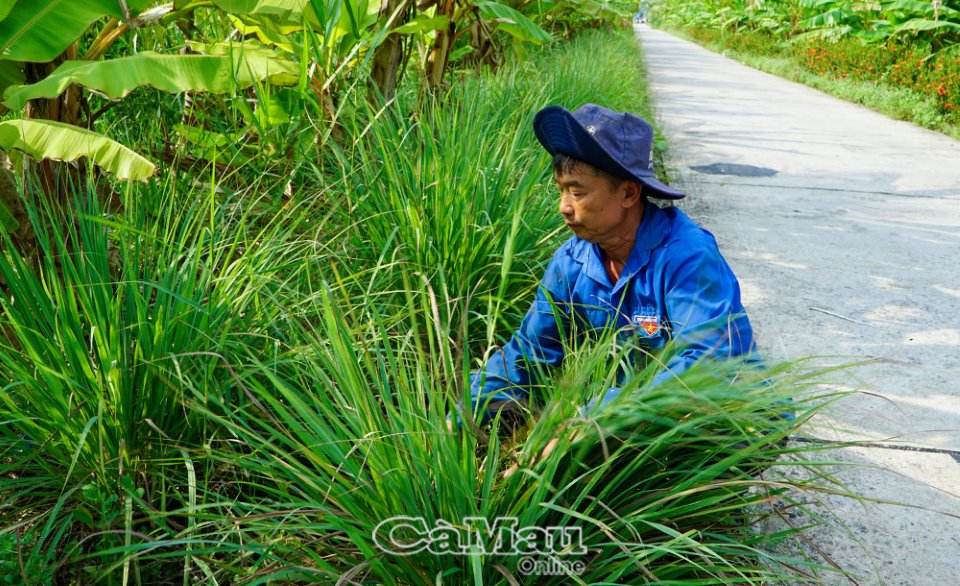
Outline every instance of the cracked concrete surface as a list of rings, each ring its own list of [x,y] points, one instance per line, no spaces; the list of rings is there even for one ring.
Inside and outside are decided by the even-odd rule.
[[[724,254],[741,281],[745,303],[764,353],[773,358],[827,356],[836,363],[874,358],[874,363],[844,372],[840,385],[859,392],[838,403],[807,430],[811,436],[875,441],[945,450],[941,453],[873,448],[847,448],[830,456],[861,465],[840,470],[841,479],[859,495],[911,505],[862,504],[843,498],[826,498],[816,509],[835,516],[837,528],[818,528],[810,537],[844,568],[857,574],[856,583],[916,586],[960,584],[960,463],[949,451],[960,452],[960,142],[747,67],[659,31],[638,24],[658,126],[668,140],[667,164],[673,168],[674,184],[689,193],[681,207],[716,235]],[[777,170],[774,176],[703,173],[720,165],[746,165]],[[838,576],[825,576],[823,584],[850,583]]]

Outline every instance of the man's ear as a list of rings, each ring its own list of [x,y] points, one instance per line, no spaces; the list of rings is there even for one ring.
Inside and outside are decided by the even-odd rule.
[[[641,201],[642,185],[639,183],[631,181],[625,181],[621,184],[621,188],[624,189],[624,194],[623,207],[627,208],[635,206]]]

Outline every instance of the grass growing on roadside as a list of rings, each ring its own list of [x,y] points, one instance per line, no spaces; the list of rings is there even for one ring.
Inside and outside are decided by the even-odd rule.
[[[714,30],[698,29],[696,33],[672,26],[663,25],[668,32],[679,37],[702,45],[708,49],[757,69],[819,90],[846,101],[860,104],[895,119],[911,122],[920,126],[941,132],[956,139],[960,139],[960,127],[950,121],[934,97],[925,95],[906,87],[820,75],[805,67],[798,58],[780,46],[783,41],[775,42],[765,33],[740,33],[733,38]],[[743,42],[754,37],[769,39],[752,42]]]
[[[95,205],[92,184],[75,187],[75,205],[84,212],[70,221],[42,202],[35,204],[34,225],[46,253],[38,273],[8,247],[0,271],[9,288],[3,299],[5,336],[0,346],[0,373],[7,382],[0,397],[0,490],[3,520],[0,566],[39,583],[242,584],[293,583],[480,584],[663,581],[678,584],[760,581],[816,565],[771,554],[767,548],[793,531],[765,535],[749,530],[760,504],[794,486],[835,490],[801,454],[779,443],[794,428],[777,419],[784,400],[813,384],[799,368],[744,373],[731,383],[728,371],[704,368],[656,389],[646,389],[590,418],[577,417],[576,406],[608,382],[622,358],[605,339],[572,352],[517,437],[500,437],[496,430],[447,431],[446,415],[461,398],[466,378],[487,348],[508,336],[549,256],[562,238],[548,165],[529,128],[533,113],[550,102],[573,108],[587,101],[643,113],[645,98],[635,90],[639,61],[631,35],[586,35],[570,45],[540,53],[537,61],[467,81],[436,102],[401,94],[395,111],[367,110],[362,100],[344,106],[344,130],[353,142],[325,152],[324,160],[283,161],[277,168],[303,168],[320,189],[260,204],[259,195],[282,193],[287,178],[271,177],[241,193],[223,193],[215,175],[199,181],[171,173],[156,183],[129,187],[121,214],[107,216]],[[583,561],[582,575],[525,576],[520,556],[393,555],[382,550],[385,520],[400,515],[460,524],[465,517],[515,517],[519,527],[580,527],[585,553],[560,548],[552,561]],[[806,480],[781,481],[771,467],[776,459],[812,471]],[[542,460],[534,457],[556,436],[561,448]],[[816,410],[804,399],[798,401],[799,422]],[[507,478],[501,473],[516,462],[519,472]],[[632,382],[638,392],[652,370]]]
[[[955,138],[960,138],[960,127],[948,123],[945,116],[941,113],[935,100],[906,88],[875,84],[869,82],[833,79],[818,75],[799,67],[791,59],[745,54],[734,52],[724,52],[724,54],[755,68],[817,89],[846,101],[861,104],[894,119],[907,121],[930,129],[937,130]]]

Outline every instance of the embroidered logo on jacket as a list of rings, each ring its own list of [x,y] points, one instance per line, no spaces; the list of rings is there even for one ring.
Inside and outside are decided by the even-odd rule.
[[[659,316],[655,315],[633,315],[633,321],[638,327],[647,337],[651,337],[660,332],[660,323]]]

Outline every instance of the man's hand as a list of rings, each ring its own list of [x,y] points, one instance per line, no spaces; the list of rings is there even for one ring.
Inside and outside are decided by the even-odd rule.
[[[554,438],[549,441],[540,454],[539,461],[545,460],[556,447],[559,441],[559,438]],[[503,471],[503,478],[508,478],[510,477],[519,470],[519,462],[512,464],[507,470]],[[530,467],[534,466],[538,460],[536,459],[530,463]],[[573,438],[571,437],[571,442]]]
[[[534,467],[538,462],[544,461],[556,448],[559,442],[562,438],[558,437],[554,437],[546,445],[541,452],[538,458],[534,458],[526,467]],[[503,472],[503,478],[509,478],[519,470],[520,463],[516,462]],[[573,444],[580,436],[577,429],[569,430],[568,439],[568,446]]]
[[[516,399],[490,401],[485,407],[484,421],[491,419],[499,414],[501,418],[500,432],[508,435],[513,433],[527,415],[524,401]],[[452,413],[447,415],[447,428],[451,433],[465,424],[477,431],[478,423],[469,415],[464,415],[456,413]],[[486,436],[480,431],[479,435]]]

